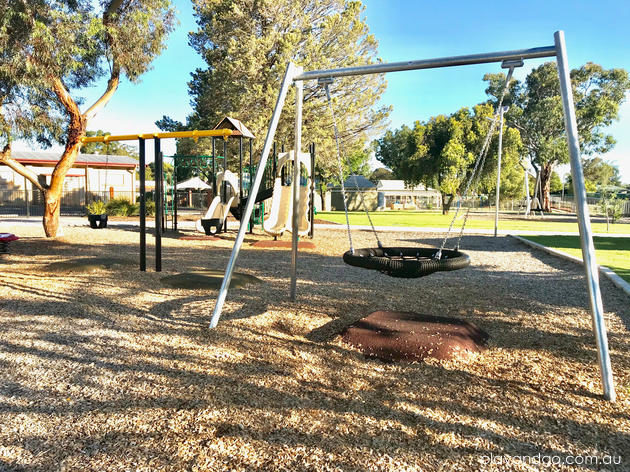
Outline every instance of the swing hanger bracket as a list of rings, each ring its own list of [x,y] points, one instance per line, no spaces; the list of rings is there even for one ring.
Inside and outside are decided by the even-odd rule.
[[[501,68],[506,69],[513,69],[517,67],[521,67],[525,64],[524,63],[523,59],[514,59],[510,60],[506,60],[502,61]]]
[[[335,82],[333,77],[321,77],[319,78],[318,79],[318,85],[322,86],[329,85]]]

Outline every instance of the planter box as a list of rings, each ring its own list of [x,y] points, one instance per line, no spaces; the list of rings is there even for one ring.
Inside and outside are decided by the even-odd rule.
[[[220,218],[205,219],[201,218],[201,223],[204,229],[205,234],[209,236],[214,235],[221,232],[223,223]]]
[[[97,215],[93,215],[89,214],[88,218],[90,225],[91,228],[96,229],[106,228],[107,226],[108,216],[107,214]]]

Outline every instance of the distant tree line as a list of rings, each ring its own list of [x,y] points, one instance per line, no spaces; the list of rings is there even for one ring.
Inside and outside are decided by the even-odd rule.
[[[376,159],[392,170],[393,174],[411,184],[422,182],[439,190],[443,195],[444,211],[447,211],[454,198],[463,192],[488,127],[487,118],[493,114],[507,77],[501,73],[484,75],[489,101],[469,109],[464,108],[450,115],[440,115],[423,122],[417,120],[412,127],[404,126],[394,131],[387,131],[384,136],[375,142]],[[542,207],[549,212],[551,188],[563,185],[553,171],[557,166],[569,162],[559,82],[555,63],[548,62],[532,70],[523,83],[511,79],[504,102],[510,108],[505,115],[501,193],[505,197],[518,197],[523,195],[524,169],[533,168],[542,190]],[[587,189],[619,183],[618,169],[594,154],[604,154],[614,146],[615,139],[603,131],[618,117],[619,107],[630,87],[627,70],[619,69],[604,70],[600,65],[589,63],[571,72],[581,150],[584,157],[584,167]],[[497,131],[493,137],[488,160],[480,178],[476,192],[489,193],[496,192]]]

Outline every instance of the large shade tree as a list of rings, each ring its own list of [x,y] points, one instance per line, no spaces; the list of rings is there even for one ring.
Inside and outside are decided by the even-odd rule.
[[[207,63],[207,68],[195,70],[189,85],[194,111],[183,124],[166,117],[157,123],[165,131],[212,128],[226,115],[239,119],[258,137],[255,144],[256,150],[260,152],[287,64],[292,61],[308,70],[333,68],[376,63],[377,42],[369,32],[363,13],[364,9],[359,1],[328,0],[193,0],[199,31],[190,35],[190,43]],[[363,149],[371,134],[381,129],[389,113],[389,107],[376,108],[376,103],[387,85],[381,74],[338,79],[330,87],[344,155],[356,157]],[[318,176],[323,183],[335,179],[337,168],[332,121],[323,88],[312,81],[304,83],[303,143],[316,143]],[[276,135],[278,143],[291,150],[294,121],[294,91],[290,90]],[[196,143],[189,140],[178,143],[178,154],[206,154],[210,152],[210,143],[201,139]]]
[[[480,104],[473,109],[463,108],[449,116],[441,115],[431,118],[425,122],[416,121],[413,128],[405,126],[393,132],[389,131],[381,138],[375,142],[376,158],[393,171],[395,175],[403,179],[410,185],[422,184],[439,190],[443,197],[443,213],[447,213],[456,197],[463,194],[470,180],[469,197],[472,191],[488,192],[495,189],[497,153],[497,132],[493,138],[482,169],[480,164],[474,179],[470,179],[487,135],[490,130],[494,110],[491,104]],[[522,173],[519,169],[519,152],[521,144],[518,131],[512,128],[505,128],[503,136],[503,148],[502,187],[504,195],[520,194],[522,186]]]
[[[552,172],[557,165],[569,162],[562,103],[556,64],[550,61],[532,70],[523,83],[512,81],[508,98],[512,105],[506,115],[508,122],[519,129],[526,154],[539,175],[543,192],[543,209],[550,212],[550,188]],[[585,155],[608,152],[616,143],[612,136],[605,133],[605,128],[618,118],[619,107],[630,87],[627,70],[621,69],[613,69],[607,70],[596,64],[589,63],[577,69],[573,69],[570,73],[575,105],[581,151]],[[505,81],[504,74],[488,74],[484,78],[489,84],[486,92],[496,100]]]
[[[164,48],[166,37],[172,29],[175,19],[169,0],[103,0],[96,2],[89,0],[0,0],[0,141],[1,146],[0,163],[7,165],[31,181],[34,186],[43,192],[45,200],[43,224],[46,235],[54,237],[58,232],[60,204],[64,178],[75,161],[89,122],[111,99],[124,75],[134,83],[149,68],[152,61]],[[11,143],[16,139],[26,139],[47,147],[55,142],[62,143],[64,149],[48,183],[39,180],[37,175],[11,158]],[[79,94],[82,89],[93,85],[103,77],[108,78],[101,95],[92,103],[84,106]]]

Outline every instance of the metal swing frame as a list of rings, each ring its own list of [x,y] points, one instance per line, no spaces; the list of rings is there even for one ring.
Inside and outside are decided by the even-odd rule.
[[[255,199],[250,195],[256,195],[262,179],[263,172],[272,144],[289,87],[294,84],[296,92],[295,138],[294,150],[300,151],[302,147],[302,124],[303,82],[317,79],[447,67],[551,57],[556,57],[570,159],[572,179],[574,183],[578,222],[585,272],[587,281],[593,329],[596,342],[604,399],[615,402],[615,393],[598,273],[581,161],[577,124],[563,30],[554,34],[554,45],[534,48],[431,59],[367,65],[362,66],[304,72],[302,67],[289,63],[284,76],[264,144],[253,187],[246,205],[243,221],[248,221],[253,210]],[[210,328],[217,327],[225,301],[233,272],[248,226],[241,223],[212,315]],[[298,244],[298,236],[295,230],[292,234],[292,246],[290,299],[295,302],[296,296]],[[294,185],[292,227],[298,227],[298,211],[299,197],[298,188]],[[299,166],[294,167],[294,182],[299,180]]]

